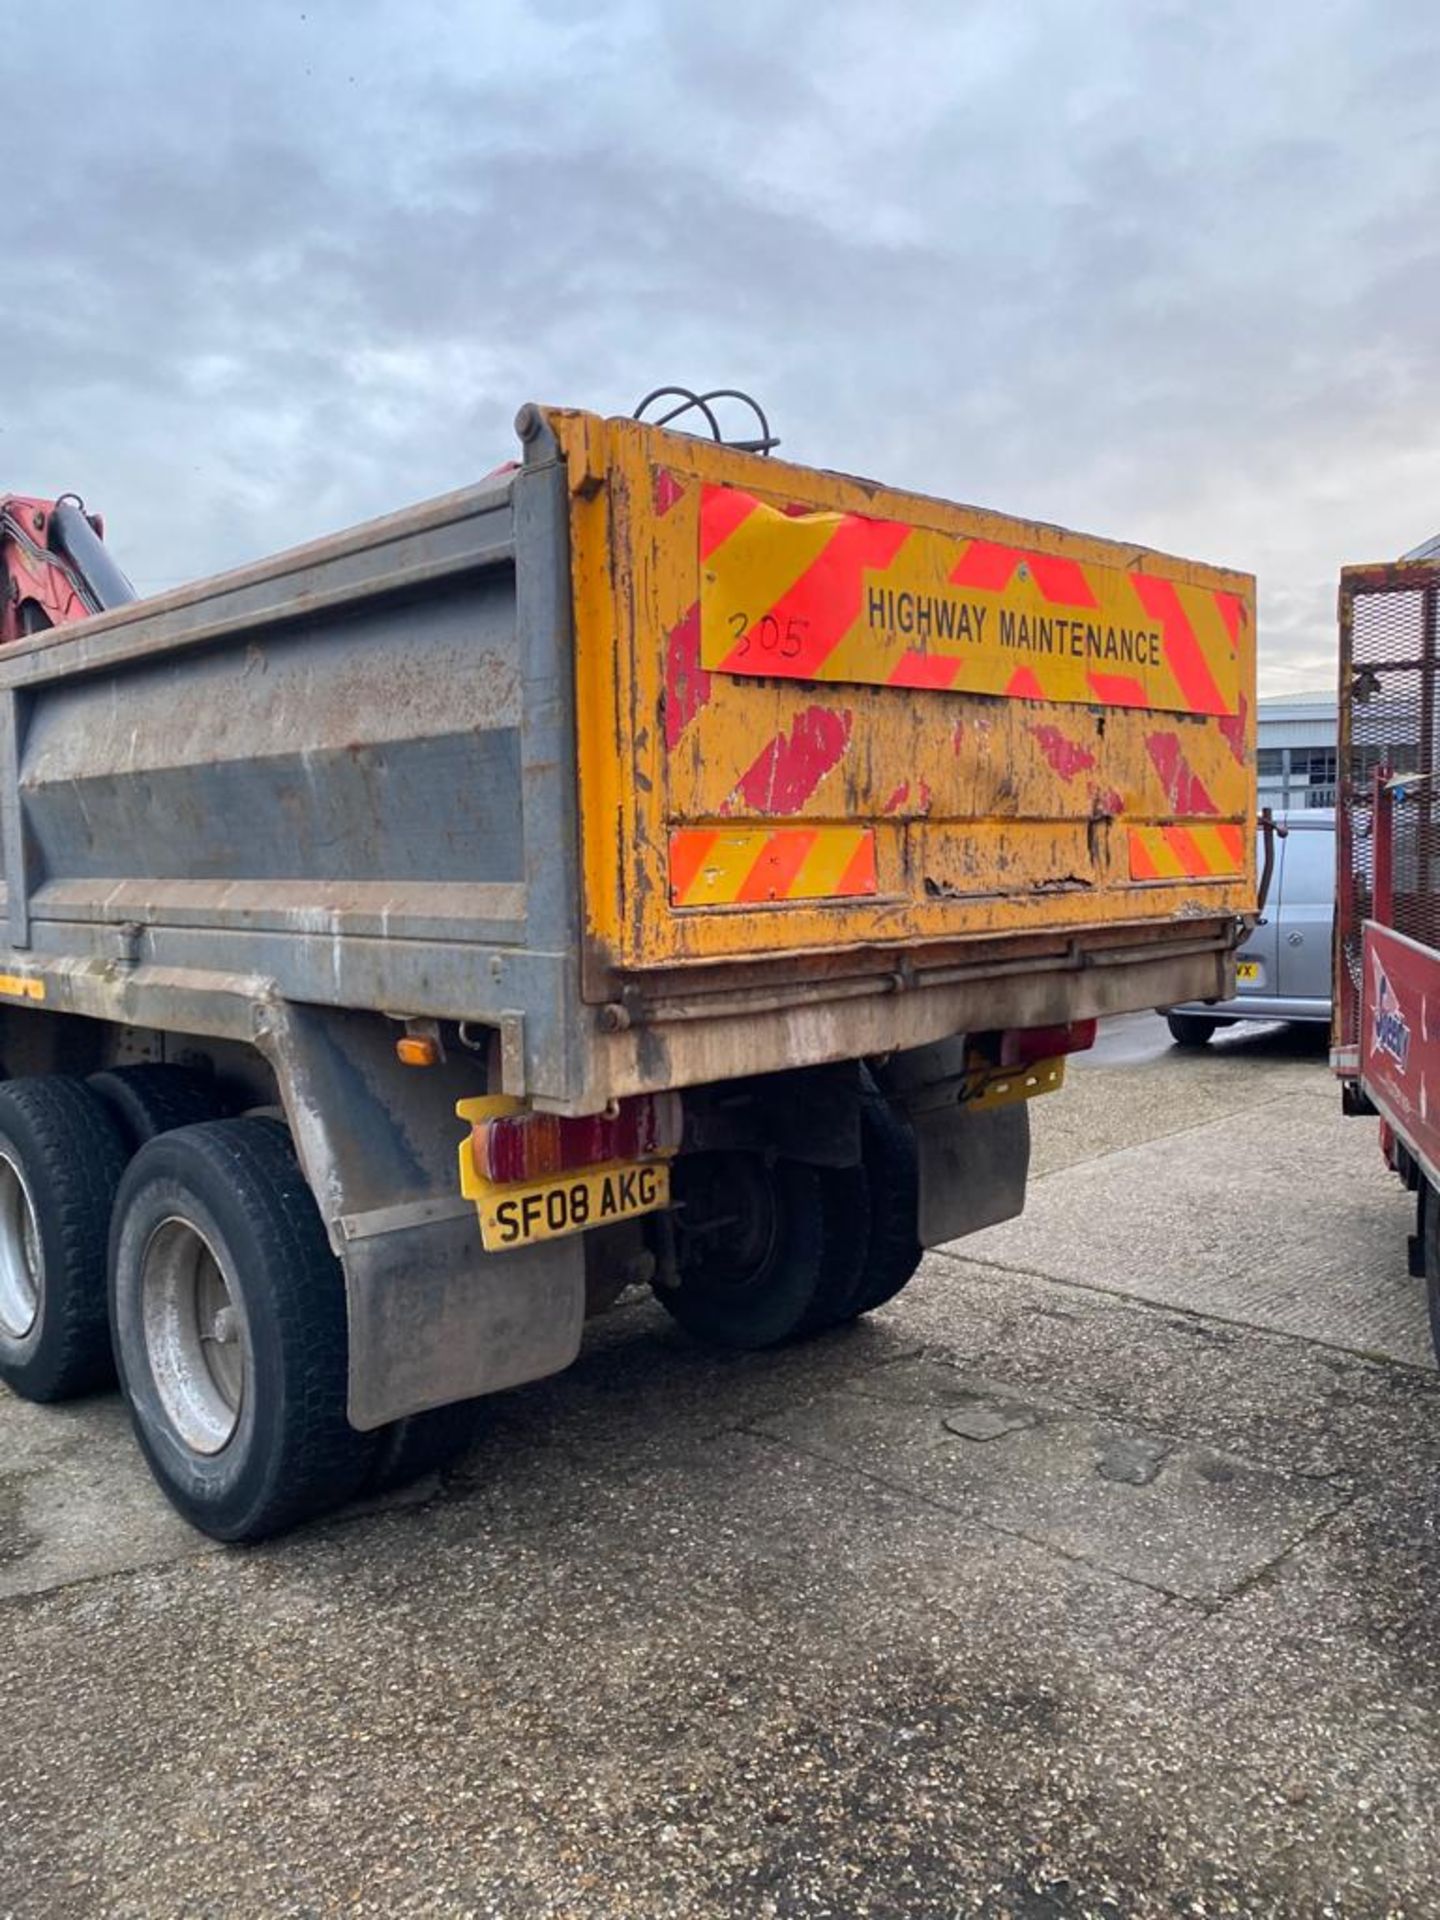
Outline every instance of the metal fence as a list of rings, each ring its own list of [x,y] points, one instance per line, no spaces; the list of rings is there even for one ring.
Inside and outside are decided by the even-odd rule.
[[[1396,806],[1393,844],[1394,924],[1401,933],[1440,949],[1440,903],[1434,883],[1440,875],[1440,826],[1431,776],[1437,769],[1437,668],[1440,664],[1440,561],[1346,569],[1342,575],[1340,602],[1341,679],[1337,931],[1337,1001],[1340,1045],[1353,1046],[1357,1040],[1364,921],[1373,914],[1373,782],[1377,769],[1417,777]]]

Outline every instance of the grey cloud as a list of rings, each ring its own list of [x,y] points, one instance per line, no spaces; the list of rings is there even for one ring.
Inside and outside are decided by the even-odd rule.
[[[1064,5],[656,5],[258,4],[241,13],[122,0],[88,8],[68,54],[67,97],[87,104],[57,139],[40,48],[10,43],[8,152],[28,157],[0,299],[9,380],[0,437],[4,485],[35,490],[75,485],[108,510],[115,544],[137,577],[158,582],[220,566],[471,477],[508,451],[514,405],[530,396],[623,411],[652,382],[673,377],[754,387],[797,456],[1257,569],[1268,674],[1275,687],[1327,682],[1334,572],[1342,560],[1398,551],[1440,524],[1433,411],[1440,254],[1427,237],[1440,159],[1429,88],[1440,28],[1427,6]]]

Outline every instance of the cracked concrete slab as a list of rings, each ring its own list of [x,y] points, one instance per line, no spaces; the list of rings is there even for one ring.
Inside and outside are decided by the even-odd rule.
[[[1128,1427],[1031,1395],[1002,1381],[957,1375],[958,1386],[938,1393],[921,1417],[924,1400],[903,1401],[841,1390],[762,1422],[757,1430],[978,1522],[1030,1540],[1148,1587],[1201,1603],[1215,1604],[1258,1576],[1344,1503],[1345,1491],[1331,1482],[1285,1474],[1258,1463],[1164,1435]],[[885,1371],[892,1377],[907,1370],[902,1363]]]
[[[1253,1337],[1250,1330],[1190,1311],[1174,1311],[947,1254],[927,1256],[921,1278],[904,1297],[904,1325],[953,1366],[1004,1372],[1016,1385],[1061,1392],[1070,1403],[1277,1464],[1304,1475],[1367,1473],[1378,1446],[1388,1459],[1428,1458],[1440,1428],[1440,1376],[1433,1367],[1405,1367],[1286,1335]],[[865,1391],[874,1392],[882,1373],[866,1376]]]
[[[7,1396],[0,1404],[0,1428],[4,1437],[0,1482],[0,1599],[165,1562],[214,1548],[161,1499],[138,1454],[123,1405],[113,1395],[60,1408],[35,1406]]]
[[[1024,1216],[954,1245],[961,1257],[1100,1288],[1421,1366],[1433,1361],[1421,1287],[1406,1271],[1406,1238],[1413,1225],[1413,1205],[1380,1160],[1373,1127],[1342,1117],[1333,1088],[1325,1081],[1312,1090],[1287,1093],[1244,1112],[1060,1169],[1034,1182]]]

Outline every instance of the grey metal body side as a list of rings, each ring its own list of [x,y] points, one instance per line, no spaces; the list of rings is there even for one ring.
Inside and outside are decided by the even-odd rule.
[[[44,1009],[132,1027],[249,1043],[271,1063],[305,1169],[345,1269],[350,1322],[351,1418],[360,1426],[555,1371],[575,1356],[583,1311],[583,1246],[574,1240],[502,1257],[482,1253],[473,1209],[457,1196],[455,1099],[484,1091],[492,1078],[565,1096],[574,1089],[578,946],[566,498],[562,470],[552,463],[499,479],[221,579],[36,638],[0,655],[0,802],[10,1023],[35,1017],[23,994],[44,992]],[[494,1075],[484,1048],[421,1074],[397,1066],[394,1017],[464,1018],[500,1036]]]
[[[508,1034],[512,1077],[562,1093],[576,1077],[569,1057],[577,947],[568,581],[564,477],[553,466],[504,478],[236,574],[17,645],[0,658],[0,805],[11,958],[87,971],[139,1002],[152,982],[167,996],[184,974],[202,994],[207,976],[263,977],[286,1000],[489,1021]],[[58,984],[48,1002],[63,1008],[71,995]]]

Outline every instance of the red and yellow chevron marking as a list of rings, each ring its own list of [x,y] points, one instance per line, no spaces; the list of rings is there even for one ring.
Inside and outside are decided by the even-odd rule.
[[[1213,715],[1235,715],[1240,697],[1239,637],[1248,609],[1234,593],[1190,585],[1147,569],[1127,569],[841,512],[786,513],[739,489],[711,484],[703,488],[700,519],[700,671],[882,685]]]
[[[1245,871],[1245,828],[1234,824],[1193,824],[1186,826],[1131,826],[1128,831],[1130,877],[1136,881],[1171,880],[1184,878],[1235,877]]]
[[[689,828],[672,831],[669,844],[670,901],[677,907],[751,905],[783,900],[811,900],[871,895],[877,892],[874,833],[867,827],[826,825],[782,830]]]

